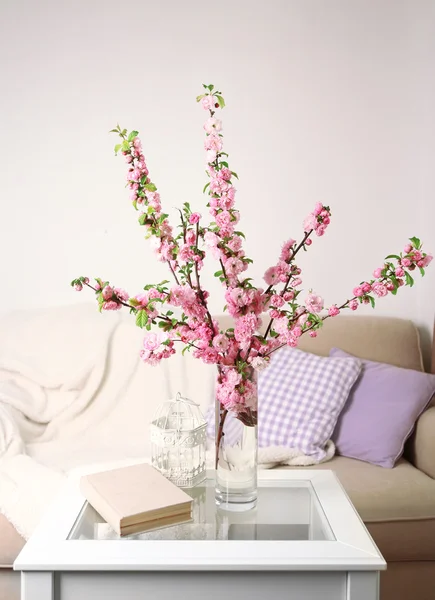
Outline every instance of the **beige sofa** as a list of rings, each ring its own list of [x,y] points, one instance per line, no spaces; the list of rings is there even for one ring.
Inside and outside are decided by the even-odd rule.
[[[348,458],[338,457],[318,468],[335,470],[388,563],[388,570],[381,576],[381,600],[433,600],[435,596],[435,405],[432,405],[419,419],[414,433],[406,445],[405,454],[394,469],[386,469]],[[418,370],[423,369],[418,333],[411,321],[381,317],[347,316],[326,321],[324,328],[317,339],[302,338],[300,346],[303,350],[327,355],[331,347],[336,346],[360,357]],[[19,597],[19,580],[10,569],[14,559],[24,542],[9,523],[0,514],[0,600],[14,600]]]

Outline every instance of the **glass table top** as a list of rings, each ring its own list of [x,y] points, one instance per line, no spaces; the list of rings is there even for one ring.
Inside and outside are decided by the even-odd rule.
[[[120,537],[86,501],[68,536],[67,540],[248,540],[316,540],[331,541],[335,540],[334,536],[313,487],[309,481],[259,481],[257,508],[244,512],[225,511],[215,506],[214,479],[208,479],[196,487],[184,490],[193,498],[192,520],[186,523],[153,530],[138,534]]]

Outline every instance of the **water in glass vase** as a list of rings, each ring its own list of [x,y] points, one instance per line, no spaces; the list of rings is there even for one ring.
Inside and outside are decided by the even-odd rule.
[[[258,391],[256,371],[250,367],[245,366],[241,373],[235,366],[225,366],[219,365],[216,392],[215,452],[216,482],[216,502],[222,509],[236,511],[248,510],[256,506],[257,498],[257,425]]]

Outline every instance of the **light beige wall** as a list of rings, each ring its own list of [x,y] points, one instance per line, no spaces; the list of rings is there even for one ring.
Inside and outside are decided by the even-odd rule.
[[[258,280],[277,255],[282,240],[300,235],[302,220],[318,200],[330,205],[334,214],[329,231],[301,259],[306,290],[312,287],[330,303],[346,298],[355,283],[370,275],[386,254],[401,249],[408,236],[421,235],[430,249],[435,250],[434,166],[435,150],[435,2],[428,0],[251,0],[187,1],[3,0],[0,5],[1,208],[0,237],[2,291],[0,309],[82,301],[67,285],[77,274],[101,275],[135,293],[146,283],[166,276],[143,238],[124,186],[125,166],[113,157],[114,138],[106,132],[117,123],[141,131],[153,180],[158,184],[168,213],[185,200],[204,213],[201,190],[205,182],[202,125],[205,113],[194,103],[202,82],[218,84],[228,104],[224,112],[225,142],[232,168],[239,173],[238,198],[248,254],[256,261],[252,273]],[[427,278],[415,288],[379,302],[379,313],[411,317],[429,332],[435,306],[435,265]],[[220,298],[212,302],[213,311],[222,308]],[[220,286],[213,280],[212,290],[220,294]],[[204,281],[210,285],[213,265]]]

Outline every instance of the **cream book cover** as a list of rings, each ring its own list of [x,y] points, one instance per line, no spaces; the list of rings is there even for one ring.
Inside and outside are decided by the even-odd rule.
[[[190,518],[192,507],[192,498],[186,493],[171,482],[149,464],[144,463],[91,474],[82,477],[80,481],[80,489],[88,501],[101,516],[122,536],[133,531],[144,531],[165,524],[184,522]]]

